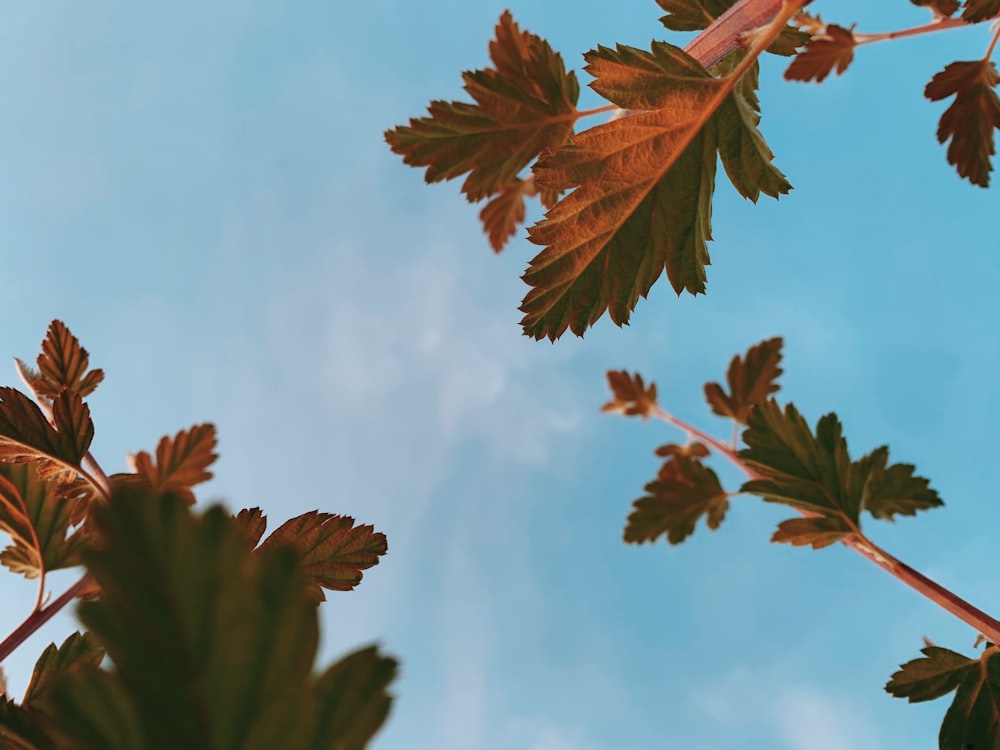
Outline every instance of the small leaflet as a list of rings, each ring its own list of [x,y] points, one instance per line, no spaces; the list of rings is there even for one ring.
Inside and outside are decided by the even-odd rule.
[[[928,7],[932,12],[936,20],[950,17],[957,11],[960,6],[959,0],[910,0],[915,5],[921,7]]]
[[[78,393],[68,390],[61,391],[52,403],[54,427],[36,404],[24,394],[10,387],[0,387],[0,461],[33,462],[41,478],[59,483],[68,483],[76,479],[80,463],[87,452],[94,435],[89,409]]]
[[[962,19],[969,23],[976,23],[990,19],[1000,14],[1000,0],[966,0],[962,15]]]
[[[190,491],[191,487],[211,479],[213,475],[207,469],[217,458],[215,451],[217,443],[214,424],[205,423],[180,431],[172,438],[163,436],[157,445],[155,461],[147,451],[141,451],[131,457],[134,470],[154,490],[161,492],[177,492],[185,496],[191,504],[195,497]]]
[[[846,71],[853,59],[856,42],[852,29],[846,29],[835,24],[827,24],[823,32],[814,36],[807,42],[805,47],[793,60],[784,73],[785,80],[822,82],[835,70],[838,75]]]
[[[780,367],[783,341],[782,337],[775,337],[761,342],[750,348],[744,357],[736,356],[731,360],[727,373],[727,380],[730,392],[726,393],[720,384],[714,382],[704,385],[705,396],[714,413],[720,416],[731,418],[740,423],[745,424],[750,411],[755,405],[763,402],[781,388],[776,381],[784,371]]]
[[[52,320],[42,344],[42,352],[37,358],[37,371],[19,359],[15,360],[19,373],[39,399],[49,402],[65,389],[72,390],[84,398],[90,395],[103,380],[105,374],[99,369],[89,369],[89,354],[80,344],[78,340],[60,320]]]
[[[906,698],[912,703],[932,700],[956,691],[954,698],[944,717],[939,735],[939,747],[943,750],[967,750],[971,748],[995,748],[1000,746],[1000,650],[992,645],[986,648],[978,659],[971,659],[945,648],[930,646],[921,650],[925,656],[903,664],[886,685],[885,690],[895,697]]]
[[[1000,75],[992,62],[986,59],[951,63],[933,77],[925,89],[924,95],[933,102],[953,96],[954,100],[941,116],[937,130],[937,139],[942,144],[950,140],[947,152],[948,162],[956,167],[958,174],[973,184],[984,188],[989,186],[992,168],[991,157],[995,154],[994,129],[1000,128],[1000,100],[995,89],[1000,81]]]
[[[480,212],[479,216],[492,248],[497,253],[501,252],[511,237],[515,234],[517,227],[523,224],[525,219],[524,180],[516,179],[493,195]]]
[[[640,416],[646,420],[658,405],[656,384],[652,382],[646,386],[641,375],[637,373],[633,375],[624,370],[607,372],[607,379],[614,396],[613,400],[606,403],[600,408],[602,412],[617,413],[626,416]]]
[[[780,523],[777,530],[771,537],[771,542],[782,543],[789,543],[795,546],[811,546],[815,549],[820,549],[836,542],[854,530],[840,517],[801,517],[789,519]]]

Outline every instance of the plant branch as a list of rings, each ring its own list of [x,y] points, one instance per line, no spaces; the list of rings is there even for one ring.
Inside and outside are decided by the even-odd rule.
[[[914,36],[973,25],[959,17],[953,18],[944,18],[917,26],[890,32],[876,33],[854,33],[854,38],[857,45],[861,45]]]
[[[0,664],[29,637],[33,634],[65,606],[79,595],[91,582],[90,576],[86,574],[62,594],[46,606],[32,612],[25,621],[0,644]]]

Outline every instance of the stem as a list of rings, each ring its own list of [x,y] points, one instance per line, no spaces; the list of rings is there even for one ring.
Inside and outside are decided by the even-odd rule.
[[[871,561],[906,585],[985,636],[992,643],[1000,643],[1000,621],[990,616],[939,584],[909,566],[876,545],[858,531],[844,538],[842,543]],[[739,468],[752,480],[764,478],[744,463],[737,452],[719,440],[668,413],[657,405],[652,410],[653,415],[683,431],[690,438],[694,438],[708,445]],[[813,515],[802,511],[805,516]]]
[[[992,37],[991,41],[986,52],[984,56],[984,60],[989,60],[992,55],[998,40],[1000,37],[1000,23],[998,23],[995,28]]]
[[[0,644],[0,664],[29,637],[71,601],[79,595],[93,580],[86,574],[56,599],[44,607],[33,611],[23,623]]]
[[[953,18],[944,18],[925,24],[896,31],[880,33],[855,33],[854,38],[857,45],[867,44],[914,36],[973,25],[959,17]]]

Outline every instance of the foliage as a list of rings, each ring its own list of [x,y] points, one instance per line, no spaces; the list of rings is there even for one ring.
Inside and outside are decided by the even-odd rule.
[[[764,52],[791,57],[785,80],[818,83],[847,71],[863,45],[995,20],[1000,14],[999,0],[910,0],[931,12],[930,24],[881,34],[863,33],[804,11],[810,0],[658,0],[668,31],[702,31],[683,48],[654,40],[647,50],[628,46],[600,47],[583,54],[590,87],[611,104],[586,111],[576,110],[577,80],[542,38],[520,30],[507,12],[501,18],[489,48],[494,67],[462,74],[472,102],[431,102],[429,114],[386,132],[386,141],[407,164],[425,168],[428,183],[468,175],[462,188],[470,202],[487,201],[480,215],[493,250],[500,251],[526,217],[524,198],[538,195],[547,213],[527,231],[529,241],[542,247],[522,275],[529,288],[520,307],[525,335],[555,341],[567,330],[581,336],[605,313],[622,326],[664,271],[676,294],[706,291],[712,204],[719,162],[737,192],[755,203],[762,193],[777,199],[791,188],[759,129],[758,59]],[[890,521],[944,505],[937,493],[908,463],[891,463],[885,445],[853,458],[837,414],[822,415],[813,428],[793,404],[778,405],[782,339],[771,337],[731,361],[724,386],[710,381],[703,390],[712,412],[733,422],[733,441],[722,441],[679,419],[660,405],[656,384],[628,371],[607,372],[613,398],[601,411],[663,420],[686,433],[687,441],[658,447],[661,467],[634,505],[623,532],[626,543],[681,542],[691,536],[702,517],[710,531],[720,527],[735,495],[747,494],[790,507],[797,515],[779,523],[771,541],[818,549],[840,542],[973,627],[987,643],[978,660],[933,645],[891,677],[887,692],[917,702],[956,692],[938,740],[944,750],[1000,747],[1000,662],[997,658],[1000,623],[879,548],[863,532],[865,517]],[[947,63],[927,84],[923,95],[932,102],[951,100],[941,115],[936,135],[959,176],[980,187],[989,187],[996,128],[1000,128],[1000,75],[991,59],[1000,31],[999,23],[982,58]],[[718,456],[739,467],[748,477],[737,491],[726,491],[709,461]],[[608,120],[577,131],[577,120],[607,113]]]
[[[21,703],[0,695],[0,745],[21,750],[144,748],[272,748],[353,750],[365,747],[387,716],[392,698],[387,691],[398,664],[373,646],[354,652],[322,671],[313,671],[319,635],[317,606],[327,590],[350,591],[387,550],[385,536],[349,517],[313,511],[287,521],[259,544],[267,520],[258,507],[232,515],[218,505],[196,514],[193,487],[210,479],[216,444],[215,427],[205,423],[160,439],[154,455],[142,450],[132,458],[134,473],[106,476],[89,451],[95,432],[85,400],[103,379],[101,370],[88,370],[88,353],[60,321],[52,321],[35,370],[18,360],[18,368],[36,400],[13,388],[0,388],[0,528],[12,538],[0,561],[8,570],[39,580],[39,602],[25,621],[0,647],[0,661],[60,608],[80,596],[78,613],[85,630],[43,650]],[[51,603],[43,605],[47,572],[79,565],[87,571],[80,581]]]

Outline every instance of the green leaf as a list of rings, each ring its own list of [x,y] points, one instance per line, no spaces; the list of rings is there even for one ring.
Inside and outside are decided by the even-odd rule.
[[[490,45],[490,55],[495,67],[463,73],[464,88],[476,103],[433,101],[429,108],[430,116],[410,120],[409,126],[399,126],[384,135],[394,152],[403,156],[405,164],[427,168],[426,182],[447,180],[469,173],[461,189],[471,201],[478,201],[505,189],[543,150],[563,144],[572,132],[579,89],[575,75],[566,71],[561,57],[540,37],[520,30],[509,12],[505,10],[496,28],[496,38]]]
[[[789,519],[780,523],[777,531],[772,535],[771,542],[788,543],[797,546],[811,545],[815,550],[831,545],[853,531],[852,527],[841,517],[803,517]]]
[[[660,535],[665,535],[669,544],[679,544],[692,534],[699,518],[705,516],[708,529],[715,530],[720,525],[729,507],[728,494],[723,490],[715,472],[696,458],[677,452],[671,452],[659,471],[657,479],[647,484],[644,489],[649,494],[635,501],[624,532],[625,542],[638,543],[655,541]]]
[[[914,5],[922,7],[929,7],[934,15],[936,19],[946,18],[951,16],[957,11],[961,4],[958,0],[910,0]]]
[[[290,545],[298,551],[305,571],[312,585],[311,590],[314,596],[321,601],[325,599],[322,589],[345,591],[353,589],[362,579],[362,571],[378,564],[380,556],[387,552],[387,542],[384,534],[375,532],[371,525],[356,526],[352,517],[312,511],[286,521],[257,548],[262,552],[278,546]]]
[[[75,392],[82,398],[91,394],[105,377],[101,369],[89,370],[89,354],[80,344],[78,340],[60,320],[53,320],[48,329],[46,337],[42,343],[42,352],[37,359],[38,371],[34,370],[21,361],[16,360],[21,375],[38,397],[48,400],[56,398],[62,390],[67,389]]]
[[[645,419],[652,415],[658,407],[656,383],[651,382],[647,388],[644,383],[642,376],[638,374],[630,375],[627,371],[607,371],[608,382],[614,396],[613,400],[603,404],[600,411],[617,413],[627,416],[640,416]]]
[[[857,43],[852,29],[846,29],[835,24],[827,24],[823,32],[813,35],[806,44],[805,49],[798,53],[784,73],[785,80],[822,82],[835,70],[838,75],[844,73],[852,61]]]
[[[783,341],[779,336],[764,341],[750,348],[744,357],[736,356],[731,360],[727,373],[729,391],[728,395],[718,383],[707,383],[704,387],[705,396],[713,412],[721,416],[731,418],[744,425],[751,410],[755,405],[763,402],[780,388],[776,381],[783,371],[780,367]]]
[[[896,514],[911,516],[920,510],[944,506],[936,491],[930,488],[928,479],[914,475],[915,467],[909,464],[895,464],[887,466],[888,456],[888,447],[880,447],[863,459],[873,462],[862,506],[876,518],[892,521]]]
[[[895,673],[885,688],[891,695],[908,698],[911,703],[930,700],[957,690],[955,697],[944,718],[939,735],[939,747],[943,750],[968,750],[972,748],[995,748],[1000,746],[1000,653],[996,646],[988,646],[978,659],[970,659],[944,648],[930,647],[922,649],[926,657],[907,662]]]
[[[995,89],[1000,81],[1000,75],[990,59],[954,62],[935,75],[925,89],[924,95],[933,102],[955,95],[955,99],[942,115],[937,131],[937,138],[942,144],[950,139],[947,154],[948,162],[955,166],[960,176],[981,187],[988,187],[992,168],[991,158],[995,152],[993,129],[1000,128],[1000,100]],[[972,7],[967,5],[966,12]]]
[[[962,15],[962,19],[969,23],[976,23],[990,19],[1000,14],[1000,0],[966,0]]]
[[[22,704],[30,708],[40,708],[46,694],[50,689],[54,680],[62,674],[81,665],[99,666],[104,656],[104,651],[90,634],[74,632],[57,648],[54,643],[47,646],[37,661]]]
[[[46,572],[79,564],[78,554],[83,538],[77,532],[68,536],[72,503],[66,500],[55,484],[39,479],[35,464],[17,463],[0,463],[0,529],[11,537],[12,543],[0,553],[0,562],[9,569],[30,579],[37,578]]]
[[[667,29],[675,31],[691,31],[705,29],[719,16],[727,10],[736,0],[656,0],[658,5],[668,13],[659,19]]]
[[[0,387],[0,461],[31,462],[35,464],[41,478],[62,483],[76,479],[82,458],[86,455],[95,433],[88,408],[77,393],[65,389],[52,401],[54,427],[35,403],[21,392],[9,387]]]
[[[373,645],[346,656],[331,667],[316,681],[313,690],[317,698],[317,721],[312,742],[311,750],[359,750],[365,746],[383,723],[390,709],[391,701],[387,688],[396,675],[398,664],[394,659],[380,655]]]
[[[645,297],[665,268],[675,292],[701,293],[705,288],[711,208],[719,152],[739,191],[753,200],[762,192],[776,196],[791,188],[771,162],[771,155],[756,129],[757,114],[734,78],[714,78],[678,47],[654,41],[650,52],[620,45],[587,53],[587,71],[597,79],[590,86],[625,110],[639,111],[574,135],[570,144],[543,154],[534,168],[536,183],[543,189],[574,190],[548,211],[545,219],[529,229],[530,241],[546,247],[531,262],[523,278],[531,287],[520,308],[525,314],[522,324],[527,335],[555,340],[568,328],[579,336],[607,310],[615,324],[626,324],[640,296]]]

